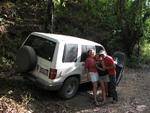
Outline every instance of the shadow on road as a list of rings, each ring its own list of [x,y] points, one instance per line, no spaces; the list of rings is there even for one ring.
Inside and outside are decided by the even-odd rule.
[[[76,96],[68,100],[64,100],[62,99],[58,96],[56,91],[49,91],[41,89],[35,86],[32,82],[25,80],[24,80],[22,76],[8,76],[2,75],[4,76],[0,76],[0,97],[5,96],[9,98],[11,98],[17,102],[28,101],[29,101],[28,105],[28,109],[29,108],[36,113],[48,113],[53,112],[55,111],[60,112],[63,110],[70,110],[76,108],[78,109],[84,107],[82,108],[87,109],[88,107],[88,102],[90,106],[91,104],[91,103],[88,92],[89,91],[91,90],[91,84],[89,83],[84,84],[80,85],[78,92]],[[27,100],[24,100],[25,99]]]

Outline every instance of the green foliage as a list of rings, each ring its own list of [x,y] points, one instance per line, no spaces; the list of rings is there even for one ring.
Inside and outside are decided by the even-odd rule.
[[[142,45],[141,52],[141,58],[143,63],[145,64],[149,64],[150,62],[150,42],[146,39],[145,39],[142,44],[141,47]]]
[[[22,101],[21,105],[26,106],[28,105],[31,100],[33,100],[30,93],[27,92],[26,94],[22,95],[21,94]]]
[[[133,68],[139,68],[140,66],[141,63],[142,65],[141,61],[143,60],[139,59],[141,58],[134,55],[131,56],[131,57],[127,59],[127,63],[126,63],[128,67]]]
[[[54,5],[54,14],[50,18],[51,10],[47,8],[48,6],[49,0],[17,0],[14,2],[9,2],[12,0],[7,0],[4,2],[0,3],[0,9],[2,6],[6,7],[8,14],[9,19],[0,14],[0,25],[5,25],[9,35],[4,38],[0,38],[0,48],[1,46],[0,55],[1,62],[4,66],[7,60],[8,64],[12,64],[10,60],[15,61],[15,54],[17,50],[22,42],[30,32],[35,31],[39,31],[46,32],[45,27],[48,23],[48,27],[54,25],[53,29],[54,33],[57,33],[77,36],[81,37],[95,41],[104,45],[108,53],[112,53],[117,50],[126,52],[128,57],[130,55],[135,63],[137,60],[133,52],[135,47],[139,42],[137,42],[143,38],[147,40],[147,45],[150,41],[150,21],[149,16],[145,16],[150,13],[150,4],[149,0],[52,0]],[[140,49],[143,51],[148,52],[148,50]],[[145,48],[148,46],[139,46]],[[9,15],[13,15],[10,19]],[[14,24],[8,24],[9,22]],[[51,20],[53,17],[54,21]]]
[[[144,29],[145,27],[144,32],[144,36],[146,40],[150,43],[150,18],[148,18],[145,22]]]
[[[0,72],[7,71],[11,70],[13,68],[14,62],[13,60],[8,59],[4,57],[0,57]]]
[[[128,57],[127,64],[129,67],[133,67],[133,68],[135,67],[139,67],[144,64],[149,65],[150,63],[150,44],[148,40],[147,39],[143,39],[140,44],[140,48],[141,46],[139,53],[141,55],[136,55],[137,53],[136,54],[134,53],[129,59]]]

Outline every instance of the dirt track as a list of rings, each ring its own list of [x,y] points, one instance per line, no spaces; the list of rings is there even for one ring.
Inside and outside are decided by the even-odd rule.
[[[92,102],[91,96],[90,85],[88,84],[81,85],[77,95],[73,98],[69,100],[63,100],[59,98],[56,94],[56,92],[52,92],[46,91],[36,88],[33,84],[23,80],[21,76],[14,76],[7,75],[10,73],[1,73],[0,76],[0,99],[3,96],[9,99],[11,98],[16,104],[24,103],[24,105],[28,111],[28,112],[25,113],[150,113],[150,73],[149,69],[126,69],[125,71],[125,75],[121,81],[121,82],[117,88],[119,97],[119,102],[116,104],[111,104],[110,102],[110,98],[107,99],[107,104],[96,108]],[[1,110],[0,113],[2,113]]]

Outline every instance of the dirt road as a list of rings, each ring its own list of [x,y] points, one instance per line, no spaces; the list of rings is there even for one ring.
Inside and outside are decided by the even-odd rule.
[[[6,74],[8,73],[1,73],[0,76],[0,100],[5,97],[5,98],[10,99],[19,106],[19,104],[23,103],[23,107],[27,110],[26,113],[150,113],[150,70],[148,69],[128,69],[128,67],[125,71],[125,75],[121,81],[121,82],[117,88],[118,93],[119,97],[119,102],[115,104],[110,103],[111,99],[109,98],[108,97],[107,102],[105,105],[97,107],[92,103],[90,87],[90,85],[88,84],[81,85],[77,95],[73,98],[68,100],[63,100],[57,97],[56,92],[53,92],[45,91],[35,87],[31,82],[24,81],[21,76],[10,76]],[[0,113],[2,113],[1,110],[2,109],[1,104],[3,102],[0,102]]]

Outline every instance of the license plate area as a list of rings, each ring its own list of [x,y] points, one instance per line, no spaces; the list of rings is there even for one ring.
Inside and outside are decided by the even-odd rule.
[[[48,75],[48,70],[41,67],[39,67],[39,72],[45,75]]]

